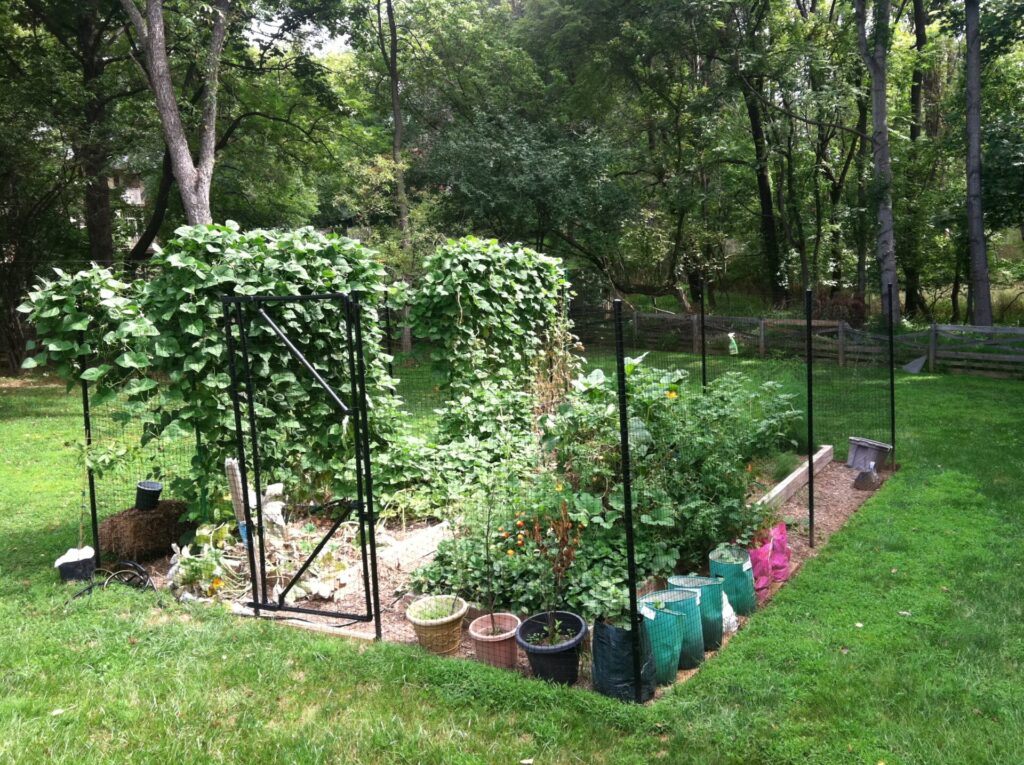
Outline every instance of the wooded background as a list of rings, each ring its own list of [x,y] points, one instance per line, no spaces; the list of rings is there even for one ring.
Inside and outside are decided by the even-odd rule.
[[[395,279],[415,283],[424,255],[449,236],[473,233],[524,242],[568,260],[577,292],[592,297],[621,294],[639,306],[689,311],[701,277],[708,283],[708,309],[744,316],[782,315],[806,285],[816,290],[820,317],[860,326],[883,315],[884,284],[894,283],[902,319],[914,323],[1019,324],[1024,316],[1024,1],[856,0],[607,1],[603,0],[384,0],[380,2],[87,0],[13,0],[0,9],[0,270],[4,350],[15,367],[23,341],[14,308],[36,276],[59,264],[139,262],[181,224],[235,219],[244,228],[313,226],[357,235],[378,248]]]

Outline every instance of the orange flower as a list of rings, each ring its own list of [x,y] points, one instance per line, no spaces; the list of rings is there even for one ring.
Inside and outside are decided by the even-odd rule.
[[[511,549],[507,551],[507,555],[511,557],[515,555],[515,551]]]
[[[521,538],[519,538],[517,542],[518,546],[523,546],[524,544],[524,540]]]
[[[524,528],[525,524],[523,520],[518,520],[515,525],[519,528]]]

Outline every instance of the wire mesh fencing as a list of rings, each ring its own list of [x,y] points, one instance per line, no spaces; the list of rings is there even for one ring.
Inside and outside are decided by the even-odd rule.
[[[188,480],[191,469],[191,463],[201,439],[199,434],[179,435],[155,435],[147,432],[137,403],[131,403],[124,393],[92,400],[89,411],[89,428],[91,435],[90,460],[94,465],[97,514],[101,518],[135,507],[137,484],[142,481],[158,481],[166,488],[161,500],[178,500],[171,488],[176,482]]]
[[[757,602],[748,549],[756,543],[755,534],[780,520],[778,508],[758,501],[825,444],[833,445],[842,460],[850,435],[887,441],[892,439],[892,356],[888,337],[808,314],[803,317],[735,317],[634,310],[620,301],[569,306],[579,377],[564,393],[565,404],[544,408],[532,397],[524,414],[539,432],[541,461],[529,469],[513,456],[492,455],[488,472],[499,476],[527,469],[551,474],[572,520],[586,516],[585,528],[564,538],[574,545],[566,586],[557,603],[533,601],[531,607],[578,608],[595,620],[588,678],[595,689],[630,702],[650,699],[657,684],[674,682],[680,671],[691,671],[723,643],[723,622],[752,612]],[[457,410],[442,373],[432,364],[432,347],[395,321],[393,311],[388,333],[395,387],[401,396],[408,430],[430,444],[444,444],[443,420]],[[498,552],[512,560],[544,537],[528,533],[549,496],[516,497],[514,492],[499,499]],[[815,493],[810,485],[787,512],[794,532],[812,543]],[[532,576],[545,578],[566,561],[548,560]],[[510,575],[505,595],[510,604],[524,583]],[[536,526],[542,535],[557,536],[564,528],[557,519],[548,527]],[[509,526],[526,521],[523,533]]]

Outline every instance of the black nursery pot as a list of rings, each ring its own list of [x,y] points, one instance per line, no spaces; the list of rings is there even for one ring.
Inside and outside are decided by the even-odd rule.
[[[517,643],[527,655],[533,674],[537,677],[557,683],[567,685],[575,684],[578,678],[580,646],[587,633],[587,624],[581,617],[570,612],[556,611],[550,615],[561,624],[561,631],[570,635],[562,642],[555,645],[537,645],[530,642],[531,636],[543,634],[547,630],[549,613],[545,612],[530,617],[522,622],[516,632],[515,638]]]
[[[141,511],[148,511],[156,509],[162,489],[162,483],[154,481],[139,481],[137,485],[135,504],[135,508]]]
[[[57,567],[62,582],[83,581],[87,581],[91,579],[95,570],[95,557],[89,557],[89,558],[77,561],[63,563]]]

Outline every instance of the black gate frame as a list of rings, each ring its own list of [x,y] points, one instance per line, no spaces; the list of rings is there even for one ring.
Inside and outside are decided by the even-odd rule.
[[[375,519],[365,378],[365,365],[361,321],[362,313],[357,296],[337,292],[310,295],[264,296],[223,295],[224,327],[230,370],[230,391],[232,399],[245,520],[248,528],[247,550],[253,598],[248,604],[258,617],[261,610],[342,618],[357,622],[374,622],[376,640],[382,639],[375,531]],[[329,400],[341,415],[350,417],[355,444],[356,498],[332,501],[328,507],[341,511],[334,523],[274,601],[268,597],[267,586],[259,441],[260,435],[253,404],[254,387],[248,344],[248,328],[252,319],[259,319],[280,339],[291,356],[299,362],[326,393]],[[357,512],[365,599],[365,612],[357,613],[292,606],[285,603],[285,598],[344,521]],[[267,312],[266,308],[273,304],[318,302],[339,301],[344,309],[347,364],[350,381],[350,403],[346,404]],[[243,409],[247,414],[255,498],[255,525],[249,499]],[[240,351],[245,392],[243,397],[235,351]],[[238,345],[236,350],[234,326],[238,332]]]

